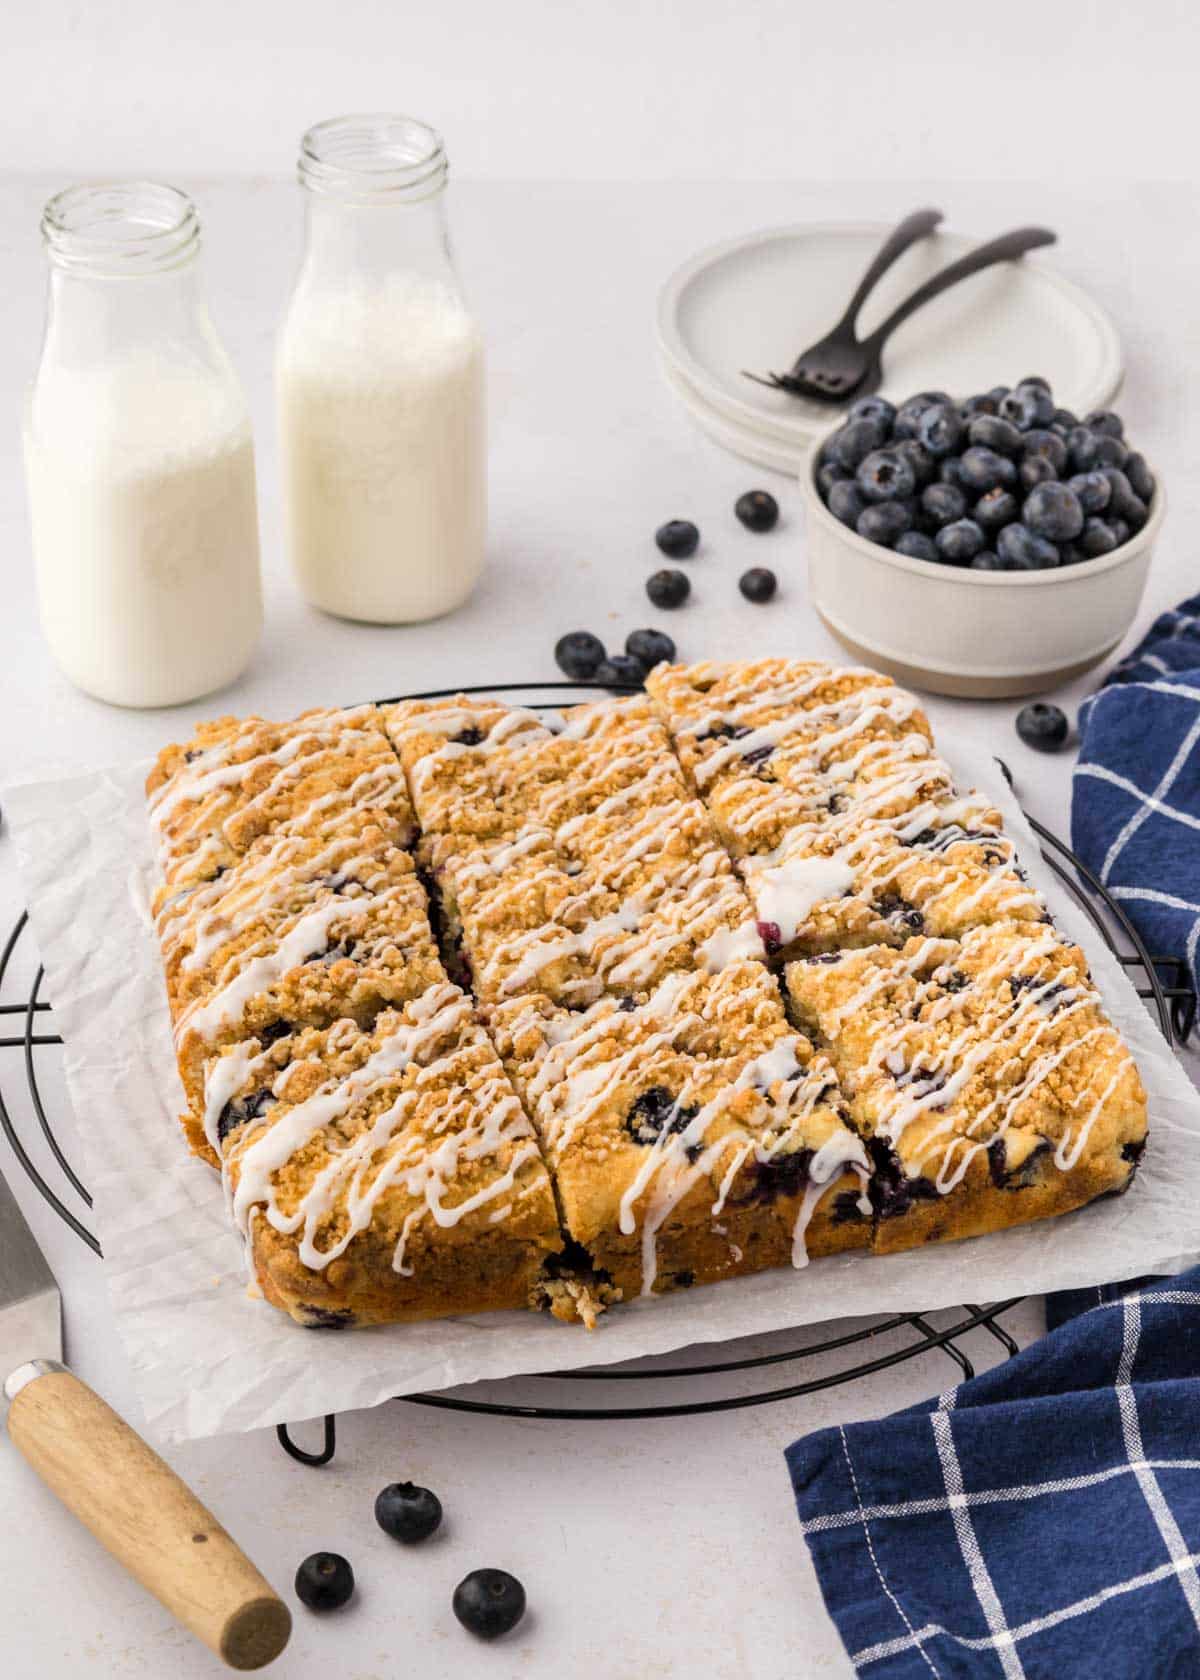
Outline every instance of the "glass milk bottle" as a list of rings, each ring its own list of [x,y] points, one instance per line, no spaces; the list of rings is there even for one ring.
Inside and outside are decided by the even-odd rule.
[[[42,627],[55,658],[76,686],[112,704],[142,708],[184,703],[229,683],[245,668],[260,633],[262,614],[253,444],[243,393],[206,313],[198,271],[199,225],[192,201],[170,186],[140,183],[72,187],[48,202],[41,224],[50,269],[48,317],[40,364],[27,400],[24,433],[27,482]]]
[[[298,175],[306,193],[306,244],[280,334],[276,369],[287,534],[294,571],[309,602],[337,616],[380,623],[415,623],[446,613],[467,599],[482,570],[486,519],[486,474],[483,349],[479,329],[463,300],[450,251],[443,204],[448,162],[440,139],[429,127],[400,115],[335,118],[311,128],[302,141]]]

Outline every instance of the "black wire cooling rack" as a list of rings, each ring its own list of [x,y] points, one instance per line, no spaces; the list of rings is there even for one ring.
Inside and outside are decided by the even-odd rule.
[[[688,1353],[626,1367],[589,1368],[485,1385],[501,1397],[481,1399],[460,1391],[401,1396],[406,1403],[467,1413],[538,1419],[621,1420],[669,1418],[741,1409],[804,1396],[845,1384],[939,1349],[955,1363],[962,1381],[974,1375],[974,1364],[959,1342],[972,1331],[986,1332],[1011,1357],[1019,1348],[1001,1319],[1020,1303],[1021,1297],[934,1314],[893,1314],[834,1326],[813,1327],[770,1338],[771,1348],[716,1360]],[[21,1168],[52,1210],[100,1257],[101,1245],[84,1220],[92,1198],[70,1161],[43,1097],[39,1059],[63,1042],[50,1028],[50,1003],[42,997],[43,971],[39,965],[21,996],[5,1002],[9,977],[25,953],[28,917],[21,914],[0,953],[0,1049],[21,1064],[32,1123],[16,1124],[0,1080],[0,1126]],[[1046,862],[1131,977],[1169,1044],[1184,1045],[1196,1024],[1197,1001],[1186,967],[1179,959],[1151,955],[1126,913],[1064,842],[1030,816]],[[688,1383],[688,1398],[656,1404],[579,1404],[521,1403],[513,1396],[523,1385]],[[554,681],[540,684],[493,684],[431,691],[405,698],[437,700],[459,692],[478,695],[503,694],[536,711],[561,704],[566,690],[574,700],[598,692],[593,685]],[[766,1379],[736,1393],[707,1392],[756,1373],[802,1363],[833,1368],[775,1387]],[[329,1463],[336,1449],[336,1418],[323,1419],[323,1444],[315,1453],[298,1447],[284,1425],[276,1430],[280,1444],[295,1460],[314,1466]],[[57,1189],[34,1159],[29,1143],[48,1156],[47,1169],[62,1176]]]

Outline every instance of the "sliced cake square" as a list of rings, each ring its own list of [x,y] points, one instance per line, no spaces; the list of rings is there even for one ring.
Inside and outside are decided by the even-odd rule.
[[[321,1029],[307,1028],[269,1044],[226,1046],[216,1067],[226,1098],[219,1117],[220,1144],[230,1203],[264,1296],[303,1325],[330,1326],[407,1320],[528,1305],[546,1260],[562,1246],[553,1194],[534,1133],[487,1036],[475,1020],[470,999],[444,980],[398,1010],[385,1010],[365,1029],[346,1019]]]
[[[977,1234],[1063,1212],[1129,1185],[1144,1146],[1147,1123],[1144,1090],[1130,1054],[1103,1011],[1082,952],[1049,928],[1003,924],[974,929],[958,941],[915,938],[900,950],[879,946],[816,957],[789,965],[786,982],[798,1021],[831,1058],[858,1126],[868,1139],[875,1166],[872,1193],[878,1218],[875,1247],[886,1251]]]
[[[626,1298],[713,1281],[867,1244],[871,1235],[870,1205],[864,1196],[869,1160],[840,1096],[835,1071],[787,1022],[773,980],[762,963],[731,963],[716,975],[675,973],[639,1000],[604,998],[586,1010],[565,1011],[544,995],[518,998],[486,1010],[485,1018],[538,1130],[556,1187],[565,1230]]]

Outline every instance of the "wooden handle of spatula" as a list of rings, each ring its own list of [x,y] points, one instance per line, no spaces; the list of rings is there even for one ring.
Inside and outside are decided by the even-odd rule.
[[[284,1649],[291,1631],[291,1612],[256,1568],[174,1471],[102,1400],[68,1370],[49,1361],[36,1361],[9,1380],[11,1403],[6,1425],[11,1439],[38,1474],[108,1550],[170,1612],[230,1667],[245,1671],[266,1665]]]

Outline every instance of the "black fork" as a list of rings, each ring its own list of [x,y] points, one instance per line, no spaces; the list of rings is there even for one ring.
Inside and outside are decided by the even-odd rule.
[[[923,305],[965,279],[996,263],[1015,259],[1036,248],[1056,242],[1056,235],[1046,228],[1024,227],[1000,236],[964,255],[922,284],[867,338],[859,340],[854,325],[865,299],[882,275],[912,243],[932,230],[941,218],[937,211],[919,211],[902,222],[885,243],[862,279],[843,317],[828,335],[801,354],[787,373],[761,377],[746,372],[745,377],[796,396],[837,404],[876,391],[882,379],[882,348],[892,332]]]

